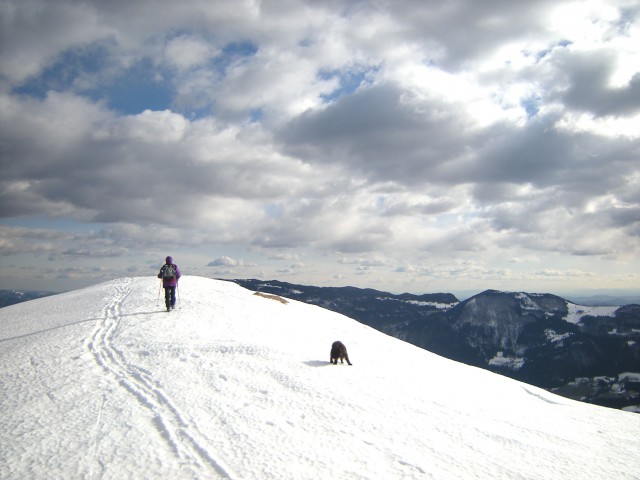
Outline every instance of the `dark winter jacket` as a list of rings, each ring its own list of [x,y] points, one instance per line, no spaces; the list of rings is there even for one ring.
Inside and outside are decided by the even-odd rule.
[[[176,286],[181,275],[178,267],[173,262],[171,257],[167,257],[165,265],[162,266],[159,273],[157,277],[162,279],[164,288]],[[165,268],[170,267],[168,266],[173,266],[175,270],[175,276],[168,278],[164,277]]]

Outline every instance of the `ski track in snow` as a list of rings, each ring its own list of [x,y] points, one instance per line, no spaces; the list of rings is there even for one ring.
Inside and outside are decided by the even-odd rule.
[[[121,387],[134,397],[138,404],[148,410],[152,416],[154,425],[184,467],[191,468],[195,475],[205,466],[222,478],[233,479],[232,473],[207,448],[208,441],[192,420],[185,419],[183,415],[170,399],[160,383],[155,380],[148,371],[129,363],[122,352],[115,347],[113,341],[118,334],[121,321],[121,306],[131,292],[130,279],[126,279],[123,283],[116,286],[113,298],[105,307],[94,331],[87,343],[87,347],[100,367],[106,371]],[[98,442],[96,434],[94,442]]]

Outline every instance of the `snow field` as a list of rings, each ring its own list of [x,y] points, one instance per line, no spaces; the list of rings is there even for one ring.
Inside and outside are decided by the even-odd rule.
[[[165,313],[156,278],[119,279],[82,290],[0,309],[0,421],[0,478],[209,478],[258,479],[503,478],[516,479],[603,478],[638,479],[639,464],[640,416],[579,403],[491,373],[448,360],[378,332],[341,315],[294,301],[283,303],[258,296],[232,283],[185,275],[179,284],[179,309]],[[329,348],[335,339],[346,343],[353,366],[329,364]]]

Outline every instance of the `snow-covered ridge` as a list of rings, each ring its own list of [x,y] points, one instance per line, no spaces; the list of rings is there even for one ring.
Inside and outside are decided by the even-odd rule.
[[[393,301],[410,304],[418,306],[422,306],[433,307],[438,309],[447,310],[453,307],[460,302],[449,303],[451,304],[437,302],[433,302],[413,300],[385,297],[377,296],[376,299],[382,301]]]
[[[586,316],[601,316],[614,317],[616,311],[621,307],[617,306],[581,306],[562,299],[567,308],[567,314],[564,319],[568,322],[575,324],[579,323],[582,318]],[[543,298],[544,294],[518,292],[513,296],[520,301],[520,305],[523,310],[538,310],[542,307],[537,304],[535,298],[538,297]],[[547,315],[553,315],[553,312],[547,312]],[[505,292],[499,292],[504,294]]]
[[[311,479],[338,478],[369,479],[549,478],[635,479],[639,470],[640,416],[568,400],[531,386],[445,359],[378,332],[341,315],[296,301],[284,303],[257,296],[233,283],[185,275],[179,286],[179,309],[165,313],[156,278],[124,278],[80,290],[0,309],[0,478],[92,478],[115,479],[144,478]],[[354,365],[329,365],[329,349],[333,340],[343,340]]]
[[[567,302],[568,313],[564,320],[576,324],[585,316],[606,316],[611,317],[615,316],[615,311],[621,307],[617,306],[582,306]]]

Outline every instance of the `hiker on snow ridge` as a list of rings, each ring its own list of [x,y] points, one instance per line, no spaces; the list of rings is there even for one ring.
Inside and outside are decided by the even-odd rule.
[[[176,300],[176,289],[178,281],[181,276],[178,266],[174,264],[171,256],[166,256],[165,263],[161,268],[157,277],[162,279],[165,292],[165,304],[168,312],[169,311],[175,308]]]

